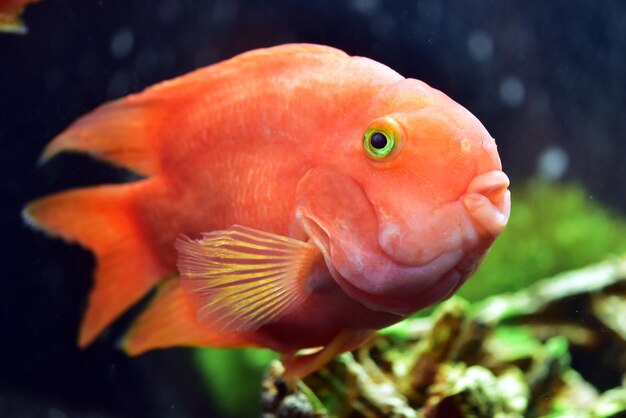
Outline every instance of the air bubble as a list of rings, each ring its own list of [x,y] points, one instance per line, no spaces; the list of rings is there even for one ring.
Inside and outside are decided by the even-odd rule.
[[[378,4],[378,0],[352,0],[352,8],[356,11],[362,13],[367,13],[371,12],[376,8]]]
[[[514,76],[509,76],[503,80],[500,84],[499,92],[501,101],[505,104],[512,107],[516,107],[522,104],[524,100],[525,96],[525,88],[523,84],[520,79]]]
[[[113,57],[117,59],[121,59],[127,57],[132,51],[134,44],[134,36],[132,32],[129,28],[124,28],[117,31],[113,36],[111,40],[110,47],[111,53]]]
[[[569,161],[569,158],[565,151],[561,148],[556,146],[552,146],[543,151],[538,158],[537,167],[538,176],[545,179],[552,180],[557,180],[562,177],[567,169]]]
[[[486,32],[481,30],[477,30],[472,33],[468,39],[468,50],[471,57],[477,61],[485,61],[491,58],[493,54],[493,49],[494,45],[493,38]]]

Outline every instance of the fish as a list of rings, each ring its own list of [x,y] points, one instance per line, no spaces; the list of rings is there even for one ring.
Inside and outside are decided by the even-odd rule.
[[[19,34],[26,34],[28,30],[22,21],[20,17],[24,9],[28,4],[37,2],[41,0],[0,0],[0,32],[3,32]]]
[[[474,115],[443,93],[418,80],[404,77],[373,59],[353,56],[333,47],[311,44],[287,44],[249,51],[102,105],[73,123],[44,147],[41,163],[63,152],[79,152],[135,172],[140,179],[128,183],[99,185],[60,192],[27,204],[22,215],[30,226],[91,250],[96,256],[95,280],[79,331],[78,346],[86,347],[123,313],[156,288],[147,308],[137,316],[124,338],[122,348],[131,355],[174,346],[229,347],[264,347],[280,353],[289,381],[308,375],[340,354],[363,345],[375,332],[451,295],[470,277],[508,221],[510,210],[509,178],[504,174],[494,139]]]

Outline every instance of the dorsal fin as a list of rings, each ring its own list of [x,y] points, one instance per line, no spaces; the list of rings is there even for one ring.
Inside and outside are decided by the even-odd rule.
[[[44,163],[60,152],[83,152],[95,157],[129,169],[145,176],[155,175],[159,172],[159,159],[157,147],[163,131],[167,131],[172,113],[188,104],[204,90],[210,90],[213,84],[222,81],[238,67],[251,66],[251,70],[257,69],[260,58],[268,65],[294,55],[301,54],[308,59],[312,54],[346,56],[344,52],[330,47],[308,44],[289,44],[276,47],[256,50],[244,53],[218,64],[202,68],[176,78],[159,83],[140,92],[105,104],[75,121],[71,126],[52,140],[45,149],[39,162]]]
[[[92,156],[129,169],[139,174],[147,176],[158,173],[158,161],[153,144],[158,135],[158,131],[165,117],[165,107],[162,100],[146,100],[139,94],[105,104],[77,120],[48,144],[41,156],[40,163],[44,163],[57,154],[64,151],[77,152],[84,152]]]

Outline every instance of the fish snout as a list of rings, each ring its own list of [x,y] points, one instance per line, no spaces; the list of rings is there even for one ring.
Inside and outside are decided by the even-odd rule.
[[[462,202],[469,214],[480,236],[494,238],[500,234],[504,229],[508,221],[510,213],[510,191],[508,190],[509,180],[505,173],[499,170],[494,170],[479,175],[472,180],[469,185],[465,194],[462,198]]]

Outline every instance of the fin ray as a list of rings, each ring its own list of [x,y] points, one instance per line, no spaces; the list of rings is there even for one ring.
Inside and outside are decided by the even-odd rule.
[[[312,264],[319,254],[317,248],[310,244],[290,238],[235,225],[227,230],[205,233],[200,240],[192,240],[186,237],[177,240],[176,247],[179,252],[178,268],[181,273],[181,286],[196,301],[199,322],[208,326],[225,330],[246,331],[254,330],[265,324],[273,321],[290,308],[303,300],[307,293],[304,285]]]

